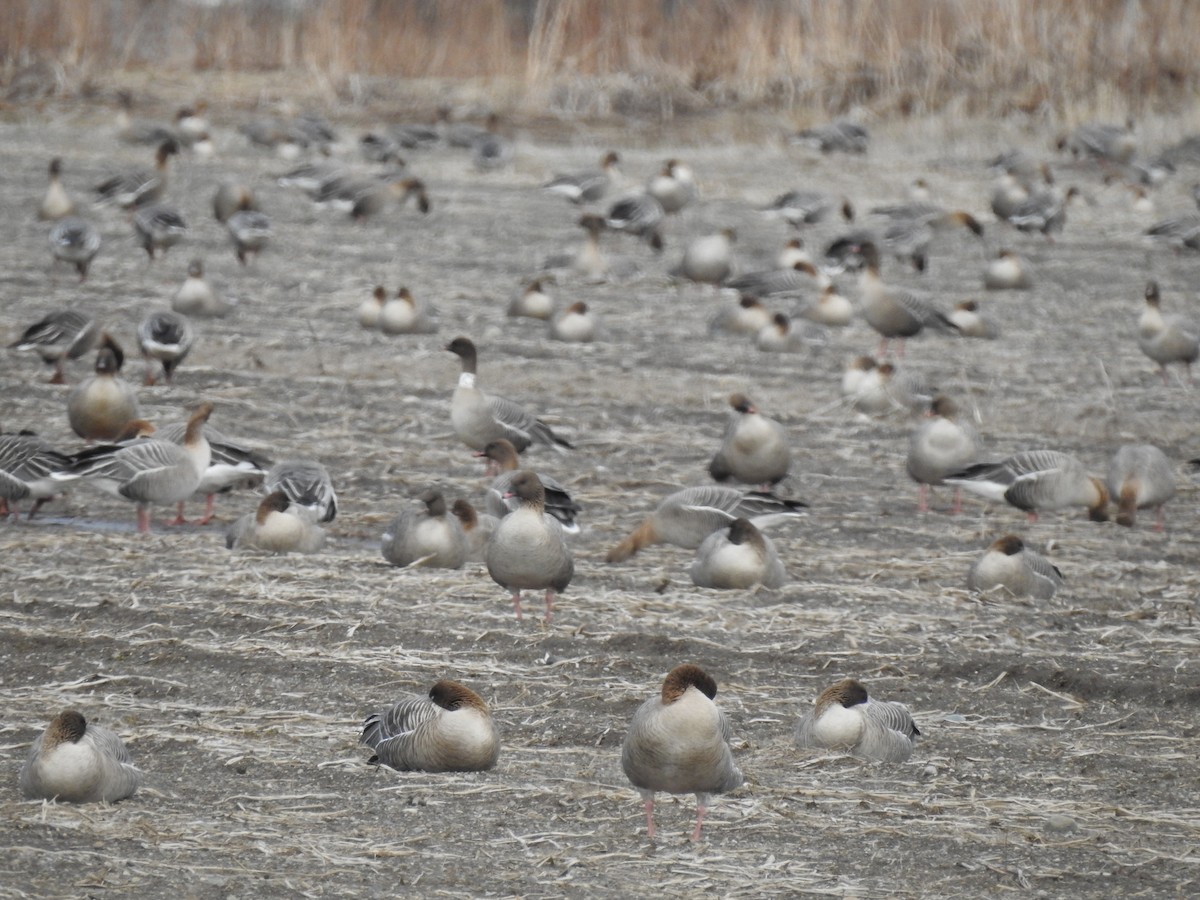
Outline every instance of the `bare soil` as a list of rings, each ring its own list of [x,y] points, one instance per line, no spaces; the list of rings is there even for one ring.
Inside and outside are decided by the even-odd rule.
[[[64,157],[67,186],[80,201],[108,169],[142,164],[148,153],[116,142],[104,112],[73,110],[0,123],[2,338],[7,342],[48,310],[74,303],[98,315],[136,357],[133,332],[141,316],[168,303],[193,255],[240,305],[230,319],[197,321],[201,339],[173,385],[139,389],[147,417],[172,422],[200,398],[216,402],[213,425],[278,457],[316,457],[332,471],[342,507],[323,553],[274,558],[225,551],[223,525],[256,505],[251,493],[222,498],[218,523],[135,533],[133,508],[81,487],[31,522],[0,524],[1,896],[660,896],[1191,897],[1200,889],[1200,661],[1197,486],[1183,462],[1199,453],[1200,392],[1175,377],[1165,387],[1133,339],[1145,278],[1158,277],[1168,307],[1196,318],[1197,259],[1146,248],[1139,234],[1150,222],[1092,168],[1060,166],[1060,181],[1084,189],[1058,242],[1014,234],[990,221],[985,158],[1015,144],[1048,155],[1053,135],[984,122],[879,127],[867,158],[818,158],[762,134],[755,140],[639,139],[627,152],[620,132],[520,133],[513,168],[482,176],[456,151],[412,155],[410,166],[430,184],[432,213],[394,208],[360,226],[273,181],[289,165],[250,147],[216,111],[218,158],[182,161],[168,195],[193,226],[188,242],[148,265],[120,212],[87,209],[106,242],[85,285],[51,265],[35,210],[50,155]],[[904,465],[911,418],[862,418],[839,402],[842,365],[877,342],[861,321],[797,355],[762,355],[746,339],[710,336],[706,324],[722,301],[710,289],[672,285],[664,273],[688,237],[735,225],[741,269],[767,267],[788,232],[755,210],[788,187],[810,186],[849,196],[861,210],[898,199],[915,176],[928,178],[937,200],[985,219],[986,240],[947,234],[922,277],[887,262],[884,275],[928,291],[942,307],[977,296],[1004,331],[994,343],[930,335],[911,342],[903,362],[971,411],[993,457],[1031,446],[1071,450],[1099,473],[1120,443],[1151,441],[1180,464],[1166,532],[1090,523],[1076,510],[1027,523],[1019,511],[972,502],[952,517],[948,490],[921,516]],[[575,453],[531,452],[526,458],[570,487],[585,510],[574,579],[550,628],[531,610],[522,624],[480,563],[457,571],[400,571],[383,563],[377,544],[384,525],[431,482],[468,499],[482,495],[481,465],[451,435],[447,411],[458,361],[440,348],[460,332],[480,345],[480,386],[527,403],[577,442]],[[688,550],[655,546],[622,565],[605,565],[604,553],[675,487],[704,482],[733,390],[744,390],[791,431],[797,460],[783,491],[812,504],[807,518],[773,532],[792,581],[776,592],[713,592],[690,586]],[[603,320],[602,338],[588,347],[549,342],[540,323],[505,318],[508,298],[548,255],[575,241],[577,211],[536,189],[553,172],[591,165],[612,143],[634,185],[672,156],[685,157],[701,178],[704,201],[669,225],[665,256],[614,236],[604,246],[641,270],[620,283],[554,285],[560,300],[584,299]],[[695,799],[659,797],[657,844],[646,840],[641,803],[619,768],[619,749],[630,714],[684,660],[711,671],[734,723],[746,786],[713,802],[703,843],[688,842]],[[468,775],[402,774],[370,767],[356,737],[363,716],[442,677],[463,679],[492,703],[504,743],[495,771]],[[147,776],[143,790],[112,808],[22,801],[15,780],[31,739],[65,706],[120,732]],[[912,709],[924,737],[909,763],[882,767],[794,748],[793,723],[824,685],[850,674]],[[1015,531],[1064,570],[1066,588],[1048,604],[966,593],[969,561],[1003,532]],[[72,448],[63,387],[48,385],[36,359],[0,354],[0,421]],[[241,269],[208,204],[221,177],[252,182],[277,230],[261,260]],[[407,286],[438,309],[439,334],[388,339],[359,329],[355,310],[376,283]],[[1036,266],[1035,291],[981,296],[983,259],[1004,244],[1020,249]],[[1188,209],[1186,171],[1156,193],[1161,214]],[[805,236],[816,249],[839,229],[831,222]],[[352,127],[339,153],[359,167]],[[1171,122],[1150,134],[1178,139]]]

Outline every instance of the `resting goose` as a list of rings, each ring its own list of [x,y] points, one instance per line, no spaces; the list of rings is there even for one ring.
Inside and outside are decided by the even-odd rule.
[[[695,793],[697,801],[697,817],[691,840],[700,841],[703,822],[711,796],[731,791],[743,784],[744,778],[733,757],[732,750],[733,733],[727,716],[714,702],[717,691],[716,681],[697,665],[683,664],[674,668],[665,678],[660,693],[641,704],[634,714],[622,746],[621,762],[623,770],[644,801],[648,838],[655,839],[654,796],[659,790],[674,794]]]
[[[327,469],[318,462],[310,460],[286,460],[273,465],[264,478],[263,489],[269,493],[280,489],[295,506],[294,512],[303,515],[318,524],[325,524],[333,521],[338,513],[337,496]]]
[[[553,339],[569,343],[591,343],[595,338],[597,325],[595,315],[584,301],[576,301],[568,306],[558,315],[551,320],[548,329],[549,334]]]
[[[838,152],[861,154],[865,154],[869,146],[869,132],[863,127],[847,120],[839,120],[801,130],[789,138],[790,143],[807,146],[826,154]]]
[[[479,454],[490,461],[489,468],[498,473],[487,491],[485,501],[487,512],[498,520],[520,508],[521,500],[515,496],[510,496],[512,483],[520,466],[520,458],[513,444],[503,438],[488,444]],[[567,534],[577,534],[581,531],[575,516],[582,510],[563,486],[553,479],[539,473],[538,477],[543,487],[545,512],[557,519]]]
[[[421,511],[406,508],[389,524],[382,537],[381,550],[384,559],[394,566],[405,567],[409,566],[456,569],[462,567],[469,553],[469,546],[459,520],[448,513],[445,499],[440,491],[430,489],[422,493],[419,498],[424,507]]]
[[[727,528],[713,532],[702,542],[690,569],[691,580],[697,587],[723,589],[744,589],[760,585],[772,589],[781,587],[786,581],[786,572],[773,543],[746,518],[738,518]]]
[[[932,400],[928,419],[915,430],[910,439],[907,461],[908,474],[918,483],[918,512],[928,512],[928,496],[930,487],[942,484],[945,477],[961,470],[973,462],[978,457],[978,440],[974,429],[959,419],[957,406],[950,398],[939,395]],[[961,512],[961,486],[956,486],[953,513]]]
[[[172,299],[172,309],[182,315],[204,317],[223,317],[229,313],[234,305],[216,292],[204,276],[202,259],[194,259],[189,263],[186,278]]]
[[[736,231],[730,227],[716,233],[703,236],[693,240],[686,246],[680,263],[671,271],[671,275],[702,284],[720,285],[732,274],[734,262],[734,245],[736,241]]]
[[[19,785],[24,798],[82,803],[95,802],[113,803],[132,796],[142,783],[142,772],[137,768],[120,737],[108,729],[88,722],[77,710],[66,710],[55,717],[42,734],[35,739],[19,775]]]
[[[833,196],[814,190],[791,190],[775,198],[771,204],[763,209],[764,213],[782,218],[793,227],[799,229],[806,225],[819,223],[827,219],[829,215],[836,207],[846,221],[854,221],[854,208],[845,198],[839,204]]]
[[[477,352],[474,343],[468,338],[459,336],[445,347],[461,359],[462,370],[450,404],[451,423],[457,436],[471,449],[482,450],[489,442],[503,438],[509,440],[521,453],[534,442],[551,447],[572,449],[572,445],[553,431],[549,426],[512,401],[504,398],[486,395],[476,387]]]
[[[699,194],[698,187],[693,172],[689,166],[677,159],[670,159],[665,162],[661,171],[647,182],[646,193],[658,201],[665,213],[670,214],[677,213],[697,199]]]
[[[804,338],[800,330],[794,327],[788,316],[783,313],[775,313],[768,324],[759,330],[754,341],[756,348],[763,352],[784,353],[800,352],[804,347]]]
[[[1116,522],[1124,526],[1133,526],[1138,509],[1151,508],[1156,510],[1155,531],[1163,531],[1165,526],[1164,506],[1176,493],[1175,475],[1170,460],[1159,448],[1148,444],[1136,445],[1125,445],[1119,448],[1110,462],[1107,474],[1107,487],[1118,507]]]
[[[555,303],[553,297],[544,290],[544,280],[539,278],[532,281],[521,290],[513,295],[507,310],[507,316],[512,317],[524,317],[542,320],[549,320],[554,312]]]
[[[419,305],[408,288],[403,286],[398,289],[395,297],[386,299],[380,308],[378,324],[380,331],[387,335],[412,334],[426,334],[436,332],[437,326],[430,318],[428,309],[424,303]]]
[[[800,747],[840,750],[871,761],[902,762],[910,758],[920,733],[907,708],[898,702],[871,700],[864,685],[853,679],[845,679],[826,688],[817,698],[813,710],[802,717],[795,730],[795,738]]]
[[[732,334],[757,335],[761,330],[772,323],[772,315],[757,297],[741,295],[735,304],[726,304],[709,323],[709,332],[714,334],[721,332]]]
[[[960,485],[969,491],[994,501],[1002,501],[1027,512],[1031,522],[1036,521],[1039,512],[1080,505],[1085,506],[1092,521],[1107,521],[1109,494],[1103,481],[1089,474],[1074,456],[1054,450],[1033,450],[1018,453],[998,462],[976,464],[944,478],[945,484]]]
[[[781,423],[763,415],[745,394],[735,393],[728,400],[733,413],[726,430],[720,448],[709,464],[708,471],[715,481],[722,482],[732,479],[747,484],[758,485],[760,490],[769,492],[772,486],[785,478],[790,468],[791,455],[786,432]]]
[[[998,252],[996,257],[987,263],[983,276],[984,287],[989,290],[1027,290],[1032,287],[1033,281],[1028,262],[1011,250],[1003,249]]]
[[[227,530],[225,538],[227,549],[255,549],[274,554],[301,553],[315,553],[322,547],[325,539],[325,531],[305,516],[296,514],[292,503],[283,491],[275,490],[260,501],[255,512],[239,518]]]
[[[499,521],[496,517],[486,513],[480,514],[473,505],[464,499],[456,499],[451,507],[451,512],[458,519],[467,540],[468,551],[467,560],[481,562],[485,561],[486,548]]]
[[[958,302],[947,316],[949,320],[963,337],[993,340],[1000,336],[1000,331],[995,322],[981,313],[978,301],[972,300]]]
[[[554,597],[568,586],[574,573],[574,563],[561,526],[557,520],[545,512],[545,492],[539,477],[531,471],[520,471],[514,474],[506,500],[509,494],[520,501],[520,507],[500,520],[487,547],[485,561],[490,575],[497,584],[511,592],[517,620],[522,619],[521,594],[522,590],[545,590],[545,622],[549,623],[553,614]]]
[[[74,216],[68,216],[58,220],[47,235],[53,259],[74,265],[81,281],[86,279],[90,265],[100,248],[102,242],[98,231],[87,220]]]
[[[110,336],[104,335],[103,344],[97,352],[94,374],[71,389],[67,401],[68,423],[77,435],[87,441],[114,441],[125,431],[128,424],[139,417],[139,408],[135,390],[119,375],[125,358],[122,349]]]
[[[376,753],[368,762],[387,766],[400,771],[446,772],[453,771],[484,771],[495,767],[500,749],[498,732],[488,706],[479,695],[461,683],[450,680],[440,680],[431,687],[427,696],[408,696],[389,708],[369,716],[364,723],[360,743],[368,746]]]
[[[759,529],[769,528],[790,518],[801,516],[807,505],[800,500],[787,500],[767,493],[749,492],[736,488],[711,485],[686,488],[671,494],[661,502],[653,513],[626,538],[609,551],[606,558],[609,563],[624,561],[649,545],[667,543],[687,549],[695,549],[713,532],[729,526],[736,518],[747,518]]]
[[[1016,597],[1026,597],[1045,600],[1053,597],[1064,580],[1059,569],[1043,557],[1028,549],[1020,538],[1010,534],[1002,537],[993,542],[981,556],[973,562],[968,574],[968,590],[984,592],[999,588]]]
[[[190,322],[184,315],[173,311],[158,311],[147,316],[139,323],[137,334],[140,350],[147,363],[144,380],[145,385],[157,384],[159,371],[167,384],[171,383],[175,371],[190,352],[195,342],[195,331]]]

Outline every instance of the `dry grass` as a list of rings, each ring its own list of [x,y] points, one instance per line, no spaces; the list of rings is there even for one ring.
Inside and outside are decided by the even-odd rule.
[[[82,0],[11,0],[0,9],[0,52],[11,80],[32,63],[48,67],[75,87],[117,71],[153,67],[196,72],[300,72],[336,84],[372,79],[480,79],[491,96],[533,113],[547,110],[589,116],[628,112],[660,117],[715,106],[748,105],[828,116],[864,107],[878,114],[916,115],[949,107],[961,113],[994,115],[1021,112],[1072,118],[1101,113],[1167,111],[1194,96],[1200,81],[1200,6],[1185,0],[1067,0],[1061,3],[989,0],[833,3],[739,0],[522,0],[444,0],[438,3],[313,0],[296,8],[259,2],[207,5],[159,2],[96,5]]]

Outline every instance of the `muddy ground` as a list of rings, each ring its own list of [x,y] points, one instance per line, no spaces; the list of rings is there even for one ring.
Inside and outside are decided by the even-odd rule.
[[[78,199],[111,168],[141,164],[147,153],[115,141],[106,108],[12,116],[0,126],[2,339],[67,303],[93,311],[132,351],[137,320],[168,302],[192,256],[204,256],[212,279],[241,302],[230,319],[199,321],[200,341],[173,385],[139,389],[148,417],[172,422],[200,398],[216,402],[213,425],[277,457],[315,457],[331,469],[342,504],[323,553],[277,559],[225,551],[223,526],[257,502],[246,492],[221,500],[219,522],[197,526],[134,533],[132,508],[83,487],[47,507],[41,520],[0,525],[1,749],[0,896],[688,896],[1194,896],[1200,874],[1200,662],[1197,483],[1182,463],[1199,452],[1200,393],[1174,376],[1166,387],[1133,341],[1146,276],[1158,277],[1168,306],[1198,319],[1199,259],[1146,248],[1138,234],[1152,220],[1092,169],[1059,166],[1059,179],[1085,191],[1057,243],[1005,231],[989,215],[987,157],[1014,144],[1049,155],[1051,133],[991,123],[878,126],[869,157],[824,159],[780,144],[770,130],[741,141],[523,129],[512,169],[481,176],[457,150],[411,155],[410,166],[430,184],[432,213],[395,208],[360,226],[273,182],[287,164],[247,145],[216,109],[218,158],[182,161],[169,194],[193,226],[188,242],[149,266],[118,211],[88,209],[106,242],[86,285],[49,263],[44,226],[33,217],[49,155],[64,156],[67,186]],[[789,232],[754,210],[784,189],[806,185],[849,196],[859,208],[898,199],[915,176],[928,179],[937,200],[981,216],[986,240],[949,234],[922,277],[887,262],[885,275],[929,291],[941,306],[978,296],[1004,332],[994,343],[929,336],[911,343],[904,361],[974,415],[990,456],[1038,446],[1073,451],[1099,473],[1120,443],[1151,440],[1178,462],[1179,486],[1165,533],[1086,522],[1080,511],[1047,515],[1031,526],[1019,512],[974,501],[952,517],[946,491],[920,516],[904,463],[911,418],[868,419],[844,408],[838,390],[843,363],[877,343],[861,321],[794,355],[760,354],[746,339],[709,336],[706,323],[721,302],[711,290],[670,284],[664,274],[688,237],[735,225],[742,270],[767,266]],[[459,571],[400,571],[382,562],[377,541],[387,521],[431,482],[469,499],[484,489],[481,468],[449,432],[448,407],[458,361],[440,347],[461,332],[480,345],[480,385],[531,405],[578,443],[575,453],[526,457],[570,487],[585,510],[574,579],[551,627],[516,621],[506,597],[478,563]],[[792,581],[780,591],[714,592],[691,587],[688,550],[657,546],[620,565],[605,565],[604,553],[674,487],[704,483],[733,390],[744,390],[789,428],[797,459],[783,491],[811,503],[809,516],[774,533]],[[505,318],[507,299],[547,255],[574,241],[576,210],[536,189],[549,174],[592,164],[610,144],[625,152],[624,172],[635,185],[672,155],[691,162],[703,183],[703,202],[670,224],[663,258],[628,240],[605,238],[605,249],[641,270],[620,283],[559,282],[558,298],[587,300],[603,320],[602,339],[582,348],[547,341],[541,323]],[[619,748],[632,710],[683,660],[709,669],[735,726],[746,786],[713,802],[703,844],[688,843],[695,799],[660,797],[657,844],[646,840],[640,800],[619,769]],[[401,774],[368,766],[356,733],[364,715],[448,675],[474,686],[493,706],[504,744],[496,770],[472,775]],[[140,793],[112,808],[22,801],[15,780],[30,741],[57,710],[71,706],[122,734],[147,777]],[[794,748],[795,719],[827,683],[850,674],[911,708],[924,736],[910,762],[883,767]],[[966,593],[969,561],[1004,531],[1016,531],[1064,570],[1066,588],[1048,604]],[[32,358],[0,354],[0,421],[74,449],[59,388]],[[241,269],[208,205],[223,176],[251,181],[276,224],[276,240],[259,261]],[[357,327],[356,307],[376,283],[407,286],[438,309],[439,334],[388,339]],[[1038,273],[1035,291],[981,296],[984,255],[1004,244],[1029,255]],[[1189,208],[1187,169],[1155,194],[1160,215]],[[1183,135],[1178,121],[1149,126],[1151,146]],[[335,152],[357,167],[356,123]],[[805,236],[818,247],[838,230],[831,222]]]

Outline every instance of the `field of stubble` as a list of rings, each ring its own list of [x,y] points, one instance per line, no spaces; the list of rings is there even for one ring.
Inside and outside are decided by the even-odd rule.
[[[622,134],[522,135],[513,169],[482,176],[454,151],[412,155],[410,166],[430,184],[432,214],[395,208],[359,227],[273,182],[287,165],[251,148],[222,121],[215,162],[182,161],[169,194],[193,226],[190,240],[150,266],[116,210],[88,210],[106,242],[86,284],[49,265],[44,227],[33,218],[49,155],[64,157],[67,185],[78,199],[110,168],[141,164],[146,152],[117,143],[99,113],[1,124],[0,336],[6,343],[49,309],[74,303],[96,314],[136,357],[133,330],[146,311],[166,305],[193,255],[240,305],[230,319],[198,321],[200,340],[172,386],[139,389],[144,412],[157,422],[181,419],[185,404],[213,399],[213,425],[278,457],[314,456],[332,471],[342,507],[322,554],[274,559],[225,551],[223,524],[256,505],[252,494],[223,498],[213,525],[134,533],[133,509],[84,488],[47,507],[42,521],[0,524],[1,896],[561,896],[566,895],[1187,897],[1197,892],[1200,832],[1200,656],[1197,486],[1182,463],[1199,452],[1200,391],[1174,379],[1166,388],[1133,342],[1143,283],[1153,273],[1170,307],[1197,315],[1198,259],[1147,251],[1124,193],[1085,169],[1058,173],[1087,194],[1055,245],[992,225],[984,159],[1015,143],[1043,153],[1050,137],[991,125],[878,128],[870,157],[823,159],[764,140],[622,144]],[[862,418],[839,403],[840,370],[849,357],[875,349],[874,335],[860,322],[804,354],[770,355],[706,329],[719,301],[710,290],[672,285],[663,274],[688,237],[733,224],[742,269],[765,267],[788,234],[754,209],[794,185],[847,194],[860,208],[895,199],[921,174],[940,200],[986,219],[986,242],[952,234],[920,278],[885,263],[885,275],[929,290],[944,308],[979,292],[984,251],[1011,244],[1035,261],[1037,289],[982,298],[1005,332],[995,343],[929,336],[911,343],[905,362],[973,413],[991,456],[1039,446],[1074,451],[1096,472],[1121,442],[1151,440],[1181,465],[1166,534],[1053,513],[1028,526],[1020,512],[969,501],[964,515],[947,516],[948,492],[921,516],[903,463],[912,420]],[[447,411],[458,360],[440,348],[460,332],[480,345],[480,386],[529,404],[578,443],[575,453],[527,456],[578,495],[586,528],[574,546],[577,572],[551,628],[515,620],[508,600],[478,563],[459,571],[399,571],[377,552],[383,526],[431,482],[468,499],[482,493],[481,467],[451,435]],[[809,517],[773,533],[792,580],[779,592],[714,592],[691,587],[688,550],[656,546],[622,565],[605,565],[604,552],[676,486],[704,483],[733,390],[744,390],[789,428],[797,458],[784,492],[810,502]],[[547,341],[541,323],[504,317],[509,296],[548,254],[573,241],[577,211],[535,189],[552,172],[591,165],[612,142],[635,185],[673,154],[693,164],[704,200],[669,226],[665,257],[608,236],[605,249],[641,267],[623,283],[556,285],[561,300],[585,299],[603,319],[602,339],[582,348]],[[646,841],[640,800],[619,769],[625,723],[673,665],[687,660],[712,672],[735,727],[746,786],[714,801],[703,844],[687,842],[695,799],[659,797],[657,845]],[[466,681],[492,704],[504,741],[496,770],[472,775],[401,774],[368,766],[356,732],[365,714],[447,675]],[[22,802],[15,780],[30,741],[55,712],[70,705],[122,734],[147,777],[141,792],[113,808]],[[849,674],[912,709],[924,737],[909,763],[884,767],[796,750],[789,737],[796,719],[824,685]],[[1046,605],[966,593],[968,562],[996,536],[1013,529],[1063,569],[1066,588]],[[0,422],[75,447],[64,413],[66,388],[48,385],[36,361],[7,351],[0,358]],[[240,270],[208,203],[223,176],[252,182],[277,231],[262,260]],[[438,309],[439,334],[388,339],[359,330],[354,310],[375,284],[406,285]],[[1157,195],[1161,213],[1187,209],[1185,171]],[[831,223],[810,236],[818,247],[836,230]]]

